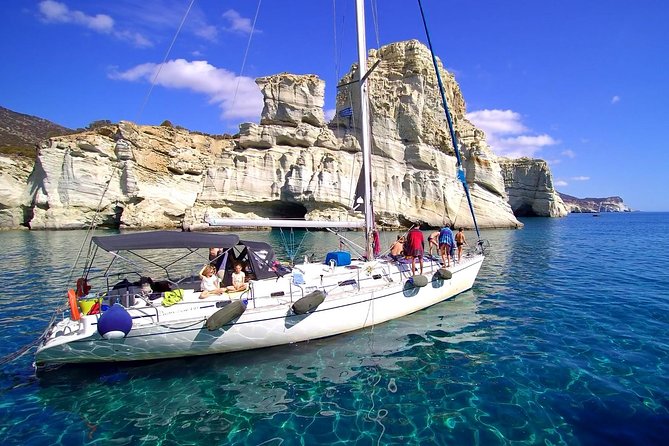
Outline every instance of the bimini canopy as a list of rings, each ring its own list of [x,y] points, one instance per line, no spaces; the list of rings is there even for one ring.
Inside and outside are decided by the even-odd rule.
[[[92,237],[92,242],[104,250],[113,252],[125,250],[166,249],[188,248],[192,249],[201,248],[208,248],[212,247],[228,249],[236,245],[239,241],[239,236],[232,234],[227,234],[196,232],[162,231],[154,231],[150,232],[130,233],[117,235]]]
[[[231,275],[234,269],[234,264],[239,263],[246,267],[246,271],[252,273],[254,279],[264,279],[272,277],[282,276],[288,271],[277,260],[274,252],[271,246],[265,242],[241,240],[231,251],[220,257],[220,262],[215,265],[219,271],[224,271],[223,284],[231,284]]]
[[[247,252],[242,251],[242,257],[246,255],[253,271],[258,279],[263,279],[283,275],[278,268],[280,266],[277,260],[274,252],[271,246],[265,242],[253,241],[241,241],[239,244],[245,246]]]

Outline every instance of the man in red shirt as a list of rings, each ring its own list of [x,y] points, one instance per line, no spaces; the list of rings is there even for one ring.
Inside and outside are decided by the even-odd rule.
[[[423,233],[419,230],[418,226],[414,226],[407,234],[407,249],[405,254],[407,259],[411,259],[411,267],[412,275],[415,275],[415,266],[416,258],[419,258],[420,270],[420,274],[423,275],[424,238]]]

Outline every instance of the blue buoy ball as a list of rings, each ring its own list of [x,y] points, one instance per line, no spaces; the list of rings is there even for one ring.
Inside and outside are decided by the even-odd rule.
[[[130,331],[132,327],[132,318],[126,309],[121,304],[115,304],[102,314],[98,322],[97,328],[100,335],[106,339],[120,339],[125,337]]]

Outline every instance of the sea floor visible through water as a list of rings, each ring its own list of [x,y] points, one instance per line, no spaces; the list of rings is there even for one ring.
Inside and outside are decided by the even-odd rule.
[[[32,352],[0,367],[0,436],[3,445],[103,444],[162,445],[230,444],[261,445],[391,445],[500,444],[632,445],[667,444],[669,424],[669,213],[603,213],[599,218],[577,213],[561,219],[527,218],[523,230],[482,230],[491,247],[475,286],[455,298],[403,318],[352,333],[303,343],[240,353],[129,364],[69,366],[38,373],[32,367]],[[1,231],[0,356],[11,354],[40,336],[55,309],[64,302],[63,292],[85,233],[81,231]],[[332,234],[318,232],[302,240],[301,234],[265,232],[245,236],[299,245],[305,254],[321,259],[328,244],[335,250],[338,243]],[[474,232],[466,231],[470,243],[477,239]],[[388,246],[396,234],[388,234],[384,241]]]

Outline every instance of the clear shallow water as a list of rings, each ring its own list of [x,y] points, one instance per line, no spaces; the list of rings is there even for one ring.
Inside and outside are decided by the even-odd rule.
[[[635,213],[631,214],[572,215],[564,219],[527,219],[525,229],[483,231],[493,245],[474,288],[452,300],[373,329],[306,343],[244,353],[126,365],[67,367],[35,376],[29,354],[0,368],[0,437],[4,444],[247,444],[252,445],[343,444],[486,444],[663,444],[669,433],[669,214]],[[0,355],[9,354],[38,337],[55,307],[64,304],[64,297],[48,289],[64,289],[84,232],[0,232],[2,250],[0,306]],[[309,254],[337,244],[330,234],[318,233],[301,244]],[[276,240],[278,234],[264,234]]]

